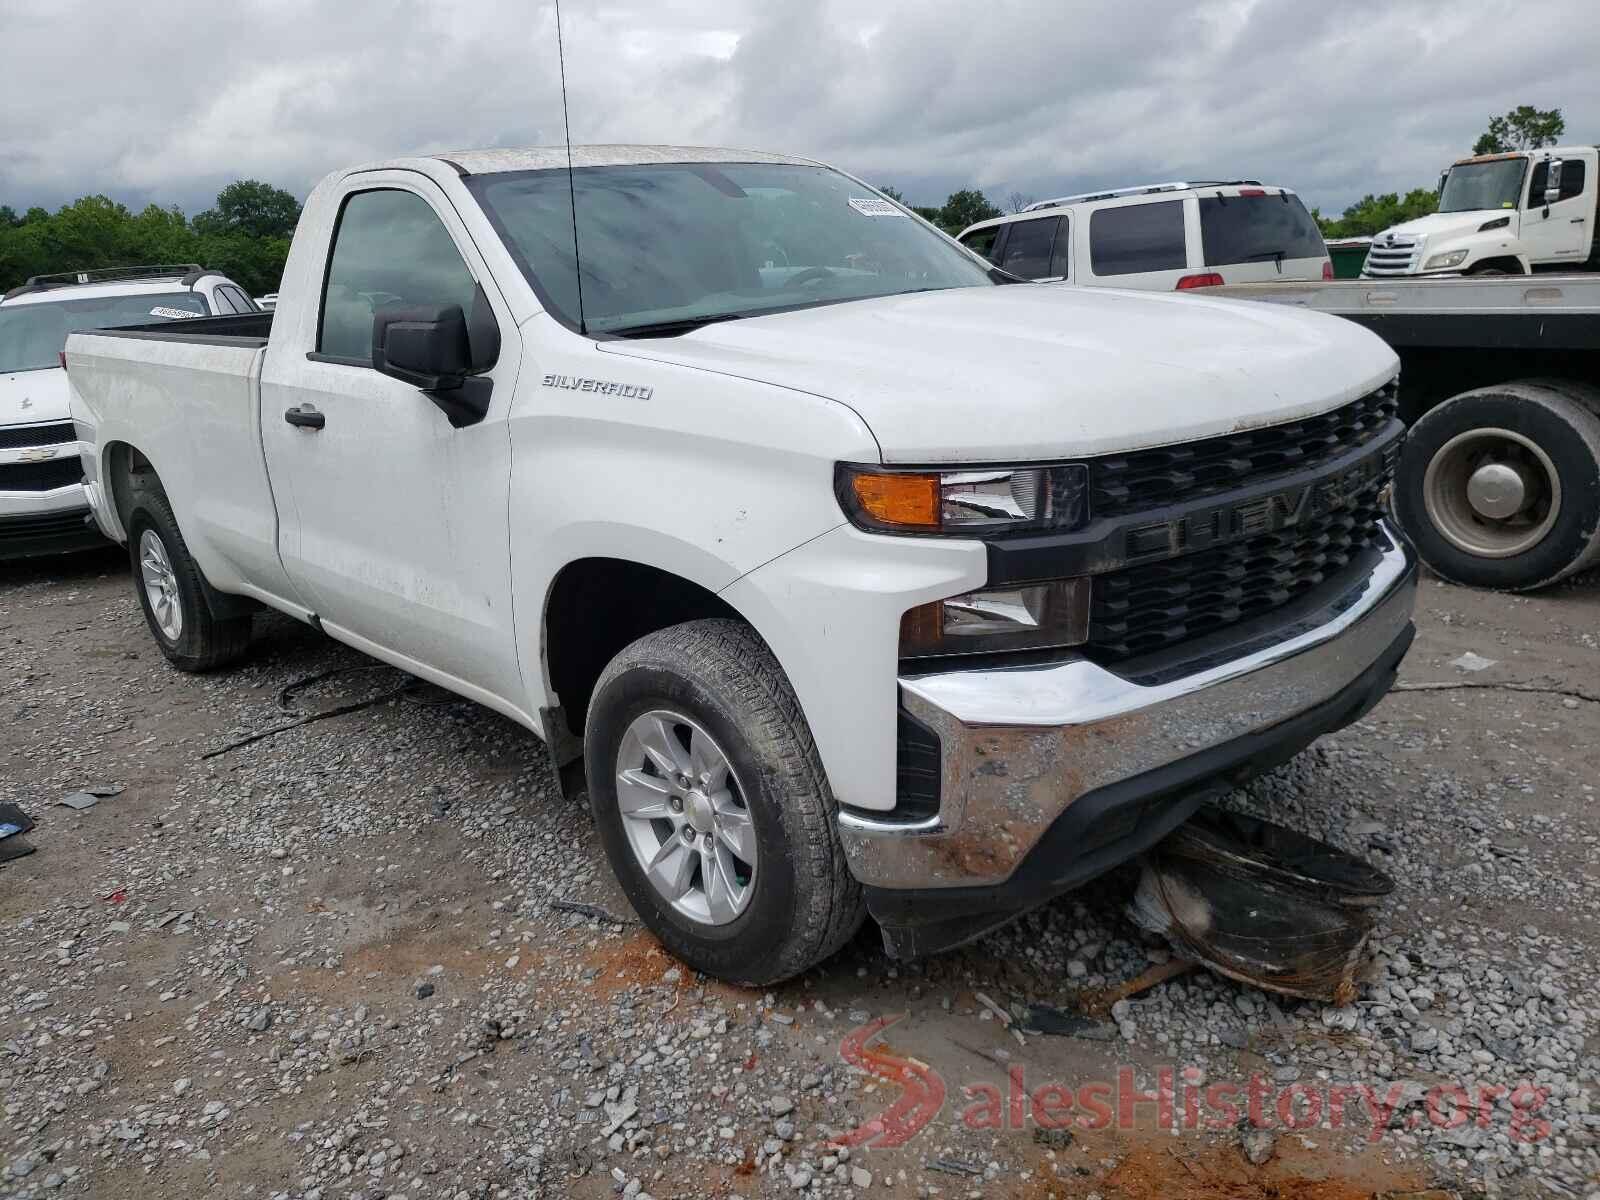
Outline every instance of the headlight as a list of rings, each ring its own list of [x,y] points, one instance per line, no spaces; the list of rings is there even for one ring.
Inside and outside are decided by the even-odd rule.
[[[1083,464],[1019,467],[990,467],[943,471],[899,470],[840,463],[836,473],[836,493],[846,515],[856,526],[873,532],[971,537],[987,537],[1078,529],[1088,518],[1088,470]]]
[[[1458,250],[1428,257],[1423,270],[1448,269],[1459,265],[1467,258],[1468,250]]]
[[[907,659],[1016,650],[1061,648],[1085,643],[1089,632],[1090,579],[1075,578],[1040,584],[972,592],[907,610],[901,621],[900,658]]]

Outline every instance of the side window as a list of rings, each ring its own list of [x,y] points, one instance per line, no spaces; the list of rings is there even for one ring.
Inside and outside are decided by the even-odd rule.
[[[1180,270],[1188,267],[1182,201],[1163,201],[1099,209],[1090,216],[1090,256],[1094,274],[1101,276]]]
[[[470,315],[474,299],[475,281],[441,221],[426,201],[413,193],[396,190],[375,190],[353,194],[346,201],[338,222],[324,290],[317,350],[324,355],[366,363],[370,361],[373,318],[379,308],[458,305]]]
[[[1559,200],[1565,200],[1581,195],[1585,184],[1585,163],[1582,159],[1563,160],[1560,181]],[[1534,166],[1529,185],[1528,204],[1530,208],[1537,208],[1543,205],[1549,173],[1549,163],[1541,160]]]
[[[962,240],[962,244],[974,252],[992,262],[995,245],[1003,226],[994,226],[974,232]]]
[[[1056,234],[1049,273],[1050,277],[1065,278],[1070,274],[1070,218],[1062,215],[1059,219],[1059,226]]]
[[[239,289],[234,287],[225,287],[219,290],[224,293],[236,312],[241,314],[257,312],[255,304]]]
[[[218,315],[236,314],[241,311],[234,303],[228,289],[223,287],[216,288],[212,295],[214,307]]]
[[[1560,197],[1564,200],[1578,196],[1583,192],[1585,183],[1585,163],[1582,159],[1564,161],[1560,181]]]
[[[1041,279],[1052,275],[1052,258],[1057,228],[1062,221],[1058,216],[1015,222],[1010,227],[1010,235],[1006,243],[1002,260],[998,265],[1003,269],[1027,279]]]

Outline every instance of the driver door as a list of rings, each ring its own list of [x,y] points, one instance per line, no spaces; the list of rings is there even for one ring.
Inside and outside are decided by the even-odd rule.
[[[504,711],[524,698],[513,637],[507,510],[511,452],[506,419],[519,365],[520,340],[511,314],[447,197],[430,182],[410,172],[383,172],[352,179],[342,198],[321,289],[319,314],[306,346],[268,356],[262,380],[262,433],[270,476],[279,493],[281,557],[295,587],[331,634],[366,651],[447,683]],[[423,391],[372,368],[372,316],[386,306],[472,305],[475,283],[484,286],[503,339],[487,417],[479,423],[456,429]]]
[[[1591,225],[1595,212],[1594,181],[1587,178],[1586,165],[1582,158],[1563,160],[1559,183],[1559,199],[1546,207],[1544,197],[1549,175],[1549,160],[1538,161],[1531,172],[1526,210],[1522,218],[1522,239],[1535,263],[1578,262],[1588,256],[1594,232]]]

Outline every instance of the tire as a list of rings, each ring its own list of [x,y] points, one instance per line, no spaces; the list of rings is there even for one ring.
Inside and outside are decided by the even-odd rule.
[[[752,629],[733,619],[691,621],[654,632],[629,645],[605,668],[592,694],[585,732],[585,758],[595,824],[617,878],[643,922],[674,955],[698,970],[728,982],[756,986],[787,980],[830,956],[856,933],[866,915],[860,887],[848,869],[835,827],[837,807],[797,699],[777,661]],[[721,759],[726,780],[697,791],[708,775],[687,776],[695,788],[681,787],[682,770],[661,764],[664,736],[678,739],[664,751],[692,771]],[[645,873],[650,858],[660,861],[659,873],[674,880],[665,891]],[[621,793],[637,814],[641,798],[660,817],[623,816]],[[754,854],[753,863],[734,854],[735,846]],[[721,888],[707,882],[720,876],[731,881]]]
[[[1441,577],[1460,584],[1514,592],[1544,587],[1600,559],[1600,391],[1557,380],[1503,384],[1462,393],[1427,412],[1409,429],[1393,492],[1393,511],[1425,562]],[[1504,521],[1486,516],[1475,508],[1465,485],[1485,464],[1514,463],[1519,479],[1516,494],[1528,497],[1526,506]]]
[[[127,522],[129,552],[136,591],[151,633],[166,658],[181,671],[200,672],[224,666],[240,659],[249,647],[253,620],[248,614],[220,619],[214,616],[205,596],[206,584],[182,537],[168,500],[158,484],[136,483],[132,494]],[[152,593],[162,598],[160,608]],[[164,577],[158,586],[154,576]]]

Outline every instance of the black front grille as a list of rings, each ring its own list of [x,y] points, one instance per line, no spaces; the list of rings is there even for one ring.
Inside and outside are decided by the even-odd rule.
[[[1090,460],[1091,482],[1091,515],[1097,518],[1122,515],[1195,499],[1236,488],[1256,478],[1291,470],[1308,469],[1371,440],[1398,414],[1397,388],[1392,384],[1329,413],[1282,424],[1171,446]]]
[[[81,462],[75,454],[41,462],[0,464],[0,491],[47,491],[82,482],[83,474]]]
[[[1120,661],[1186,642],[1284,605],[1318,587],[1374,545],[1382,512],[1379,498],[1387,472],[1345,506],[1304,518],[1296,525],[1208,550],[1094,576],[1088,654],[1099,661]]]
[[[73,423],[69,421],[32,426],[0,428],[0,449],[12,449],[56,445],[76,441],[76,435]]]

